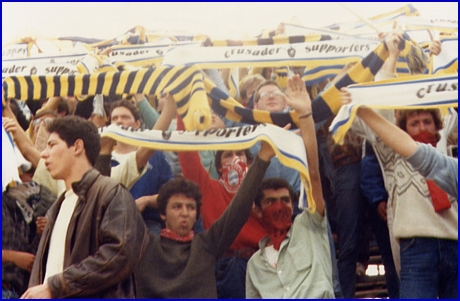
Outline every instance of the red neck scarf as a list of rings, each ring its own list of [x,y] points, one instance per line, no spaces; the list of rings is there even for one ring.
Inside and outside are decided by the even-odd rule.
[[[181,236],[173,231],[169,229],[165,228],[164,227],[161,231],[160,236],[163,237],[176,241],[183,242],[189,242],[193,239],[194,235],[194,231],[192,230],[186,235],[185,236]]]
[[[290,208],[281,202],[277,202],[265,208],[262,212],[262,219],[271,241],[273,243],[275,250],[279,250],[281,244],[288,232],[292,225],[292,212]]]
[[[450,208],[451,206],[450,202],[448,198],[447,193],[437,186],[434,181],[430,180],[426,180],[427,184],[432,200],[435,212],[439,212]],[[416,135],[412,137],[415,141],[426,144],[431,144],[434,148],[437,145],[436,136],[432,134],[426,130],[425,130]]]

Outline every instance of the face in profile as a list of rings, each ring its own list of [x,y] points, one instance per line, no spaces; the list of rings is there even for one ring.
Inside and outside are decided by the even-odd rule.
[[[46,148],[44,150],[41,154],[41,159],[43,157],[46,168],[50,174],[53,179],[65,179],[69,172],[69,168],[72,168],[74,160],[75,146],[67,146],[66,142],[60,138],[57,133],[51,133],[48,139]]]

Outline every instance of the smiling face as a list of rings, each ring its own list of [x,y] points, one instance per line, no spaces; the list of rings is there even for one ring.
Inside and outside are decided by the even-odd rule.
[[[171,230],[177,234],[181,236],[185,236],[192,230],[197,218],[197,203],[195,199],[187,197],[183,194],[175,194],[170,197],[166,206],[166,215],[161,214],[161,217],[165,223],[165,227]]]
[[[284,99],[280,90],[276,85],[265,85],[260,88],[258,92],[257,92],[260,96],[258,100],[254,105],[255,109],[264,110],[272,112],[283,112],[287,108],[287,104]]]
[[[75,160],[75,145],[69,147],[64,140],[61,139],[57,133],[52,133],[48,139],[47,146],[41,154],[41,158],[43,158],[45,163],[46,169],[49,171],[52,178],[55,179],[65,180],[69,173],[68,169],[72,167]]]
[[[412,114],[407,117],[406,126],[406,130],[409,135],[413,137],[419,134],[423,131],[426,130],[432,134],[436,134],[437,130],[435,124],[432,114],[428,112],[420,112]]]

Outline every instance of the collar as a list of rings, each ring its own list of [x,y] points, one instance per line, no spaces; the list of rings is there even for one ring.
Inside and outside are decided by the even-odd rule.
[[[95,181],[100,175],[99,171],[93,168],[85,172],[80,181],[74,182],[72,184],[72,189],[77,196],[85,195],[86,193]]]
[[[267,245],[269,242],[269,236],[267,235],[260,240],[259,245],[260,254],[261,256],[264,254],[264,250]],[[292,229],[294,225],[294,222],[293,224],[289,230],[285,238],[282,242],[280,246],[279,252],[281,252],[281,251],[286,244],[290,241],[290,237],[292,234]]]

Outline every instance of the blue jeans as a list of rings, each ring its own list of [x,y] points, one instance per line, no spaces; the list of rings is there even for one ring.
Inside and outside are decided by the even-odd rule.
[[[338,246],[339,251],[338,262],[338,271],[340,284],[344,299],[354,298],[355,294],[356,274],[356,266],[358,255],[358,246],[362,231],[363,210],[366,201],[361,191],[360,184],[360,161],[353,163],[337,167],[334,180],[334,190],[336,198],[335,206],[336,212],[337,232],[339,241]]]
[[[223,257],[218,260],[216,264],[215,275],[216,273],[217,293],[219,299],[245,299],[245,293],[246,271],[248,259],[243,258],[235,256],[233,257]]]
[[[453,240],[430,238],[420,238],[400,239],[400,250],[401,270],[400,274],[401,284],[400,297],[403,298],[432,299],[441,298],[458,299],[458,240]]]

